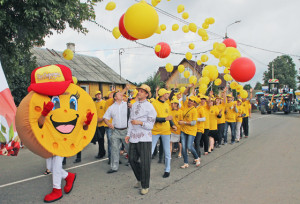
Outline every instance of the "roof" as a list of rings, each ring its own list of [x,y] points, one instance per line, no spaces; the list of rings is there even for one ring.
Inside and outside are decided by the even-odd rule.
[[[76,77],[80,82],[97,82],[117,84],[125,84],[128,82],[123,78],[120,79],[120,75],[118,74],[112,69],[99,59],[100,58],[74,53],[74,56],[72,60],[65,60],[62,55],[62,52],[58,51],[52,49],[52,50],[41,48],[33,48],[31,51],[36,58],[36,62],[39,67],[48,65],[53,64],[61,64],[66,66],[70,68],[72,72],[72,75]]]

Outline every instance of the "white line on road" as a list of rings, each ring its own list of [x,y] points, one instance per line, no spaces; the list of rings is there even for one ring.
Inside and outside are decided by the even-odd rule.
[[[14,182],[8,183],[9,184],[0,185],[0,189],[1,188],[9,186],[16,184],[21,183],[28,181],[33,180],[47,176],[45,175],[40,175],[38,176],[32,177],[25,179]],[[97,161],[90,162],[83,164],[72,167],[66,169],[64,170],[69,170],[78,168],[89,165],[100,162],[107,160],[109,158],[104,158],[106,159],[102,159]]]

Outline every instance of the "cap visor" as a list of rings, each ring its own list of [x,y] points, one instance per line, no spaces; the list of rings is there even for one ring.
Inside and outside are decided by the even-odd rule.
[[[64,81],[60,82],[50,82],[46,83],[32,84],[29,86],[28,91],[30,91],[32,90],[38,93],[43,95],[54,96],[60,95],[64,93],[69,86],[71,82],[72,81]]]

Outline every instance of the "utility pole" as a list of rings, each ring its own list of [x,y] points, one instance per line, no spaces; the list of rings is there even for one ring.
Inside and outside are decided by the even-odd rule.
[[[272,64],[272,79],[276,78],[274,76],[274,61]]]
[[[119,51],[119,62],[120,76],[120,81],[121,79],[121,55],[126,51],[122,48],[120,48]]]
[[[228,27],[234,24],[242,22],[240,21],[242,20],[238,20],[226,26],[225,39],[227,39],[228,38],[227,33],[227,31]]]

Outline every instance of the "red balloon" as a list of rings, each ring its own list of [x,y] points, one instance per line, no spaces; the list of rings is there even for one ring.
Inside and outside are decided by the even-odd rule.
[[[167,43],[163,42],[161,42],[157,44],[161,46],[161,50],[158,52],[155,51],[155,54],[160,58],[165,58],[169,56],[171,52],[171,48],[170,47]]]
[[[126,30],[124,24],[124,15],[126,14],[123,14],[120,19],[119,22],[119,28],[120,32],[122,35],[124,37],[129,40],[136,41],[134,40],[138,40],[137,39],[129,35]]]
[[[236,42],[232,39],[230,38],[226,38],[223,42],[226,46],[227,47],[232,47],[236,48],[237,46]]]
[[[230,67],[230,73],[233,78],[234,79],[239,82],[246,82],[250,80],[254,77],[256,70],[256,68],[254,62],[248,58],[244,57],[240,57],[233,61]]]

